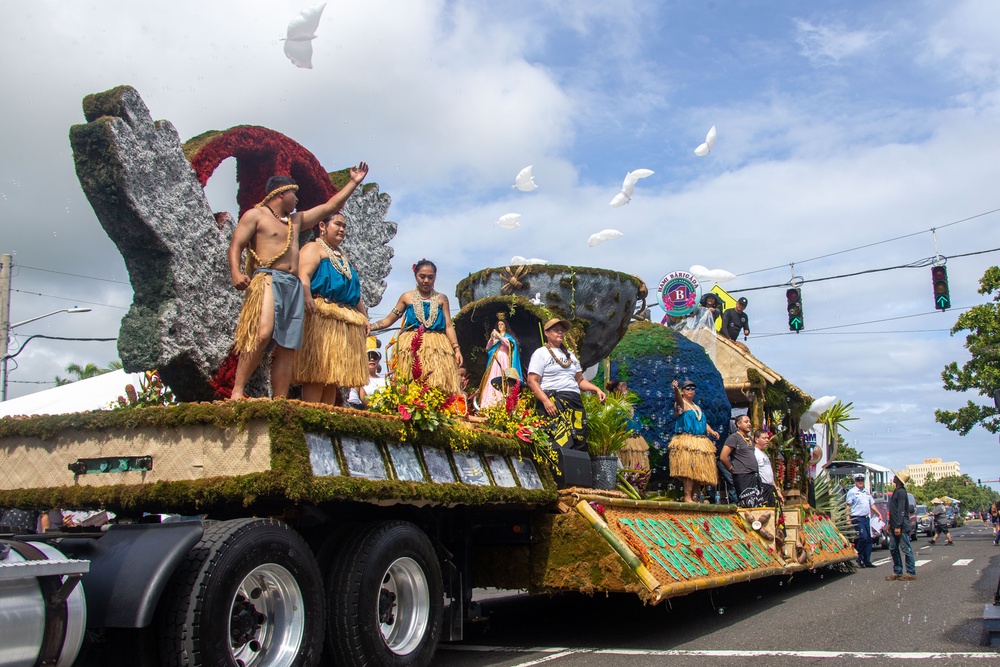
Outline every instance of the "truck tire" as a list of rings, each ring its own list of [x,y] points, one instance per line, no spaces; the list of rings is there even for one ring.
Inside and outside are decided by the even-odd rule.
[[[429,665],[441,633],[443,612],[443,588],[439,562],[432,544],[422,530],[406,521],[388,521],[365,526],[347,540],[334,561],[327,582],[327,632],[329,647],[336,664],[357,667],[416,667]]]
[[[316,665],[320,659],[324,626],[323,615],[322,579],[317,564],[304,540],[285,523],[267,519],[239,519],[229,521],[206,523],[204,536],[178,568],[167,587],[160,609],[162,667],[186,666],[309,667]]]

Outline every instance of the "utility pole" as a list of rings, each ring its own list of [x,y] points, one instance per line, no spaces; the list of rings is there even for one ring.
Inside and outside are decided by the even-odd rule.
[[[5,253],[0,256],[0,356],[2,367],[2,377],[4,382],[2,400],[6,400],[6,390],[8,343],[10,328],[10,308],[11,274],[12,255]]]

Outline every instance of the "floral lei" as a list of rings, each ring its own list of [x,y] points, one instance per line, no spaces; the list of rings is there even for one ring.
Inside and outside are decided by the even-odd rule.
[[[426,327],[433,324],[436,320],[439,312],[440,304],[437,298],[439,293],[432,290],[428,298],[424,299],[420,293],[418,288],[414,288],[411,293],[413,301],[413,312],[416,319],[422,326]],[[422,301],[429,301],[430,304],[428,313],[425,318],[422,306]]]
[[[334,269],[348,280],[352,279],[350,262],[346,254],[339,249],[335,250],[325,242],[323,238],[317,236],[316,240],[326,253]]]

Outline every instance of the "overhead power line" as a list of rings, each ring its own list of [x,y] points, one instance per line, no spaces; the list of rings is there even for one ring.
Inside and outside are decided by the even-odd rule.
[[[113,279],[90,276],[35,267],[20,264],[16,264],[18,268],[67,276],[111,283],[127,285],[131,285],[131,282]]]
[[[84,303],[90,305],[94,305],[111,308],[127,310],[127,307],[120,306],[72,298],[27,291],[18,289],[13,289],[10,291],[14,292],[50,298],[62,300],[77,303]]]
[[[907,319],[924,316],[941,312],[936,310],[926,312],[880,319],[860,322],[836,325],[825,327],[814,328],[808,331],[804,330],[797,332],[790,331],[786,332],[755,333],[754,337],[759,338],[790,334],[837,333],[849,334],[862,333],[860,332],[834,332],[831,330],[898,320]],[[950,329],[911,330],[914,332],[950,332]],[[968,310],[972,307],[956,307],[951,309],[955,311],[963,311]],[[903,331],[899,333],[906,333],[910,331]],[[872,333],[885,333],[881,331]]]
[[[900,269],[915,268],[921,268],[933,265],[936,260],[933,256],[906,264],[880,268],[870,269],[849,273],[810,279],[802,279],[797,281],[797,285],[814,282],[820,282]],[[769,289],[786,287],[791,283],[787,282],[728,291],[732,294]],[[945,257],[945,259],[954,259],[1000,251],[1000,247],[991,249],[952,255]]]
[[[790,265],[797,265],[855,251],[872,247],[908,238],[922,234],[929,233],[955,225],[969,221],[995,213],[1000,212],[1000,208],[995,209],[927,229],[847,249],[830,253],[807,259],[790,262],[776,266],[741,273],[736,275],[742,276],[786,268]]]

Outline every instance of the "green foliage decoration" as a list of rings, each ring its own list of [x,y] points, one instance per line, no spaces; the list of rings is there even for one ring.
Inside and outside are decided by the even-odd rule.
[[[616,454],[635,433],[629,426],[633,405],[639,401],[633,393],[623,397],[609,392],[602,403],[595,394],[584,393],[582,397],[587,417],[587,445],[590,456],[610,456]]]

